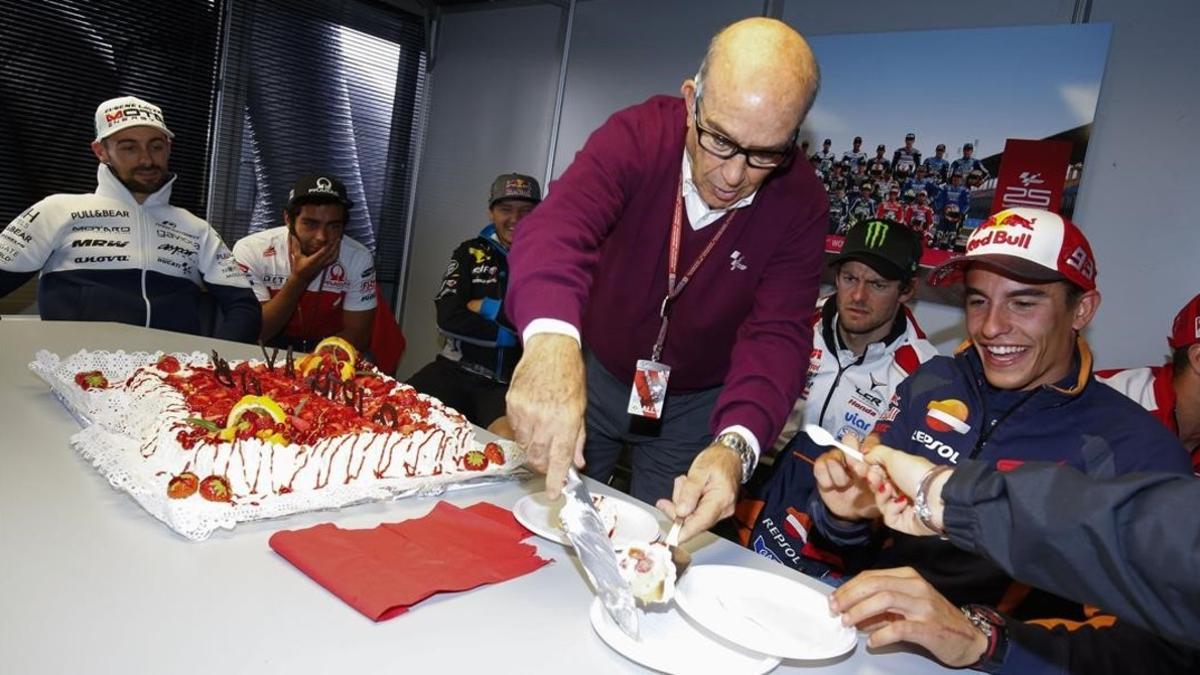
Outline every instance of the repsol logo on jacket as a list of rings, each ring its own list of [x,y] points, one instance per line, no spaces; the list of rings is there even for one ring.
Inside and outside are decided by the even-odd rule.
[[[128,245],[129,241],[122,241],[102,239],[80,239],[72,241],[71,247],[113,247],[122,248]]]
[[[913,432],[911,439],[926,448],[937,453],[941,457],[949,460],[952,464],[956,464],[959,457],[959,453],[951,447],[935,439],[927,433],[918,429]]]
[[[127,262],[130,260],[129,256],[86,256],[72,259],[74,263],[96,263],[119,262]]]

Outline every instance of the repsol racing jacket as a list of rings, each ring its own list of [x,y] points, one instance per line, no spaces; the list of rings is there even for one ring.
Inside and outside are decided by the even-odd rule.
[[[206,289],[220,306],[223,317],[214,334],[220,338],[249,342],[257,340],[262,314],[249,282],[216,232],[203,220],[169,202],[174,177],[140,204],[103,163],[97,169],[98,186],[94,194],[54,194],[38,202],[11,222],[0,235],[0,297],[9,293],[40,271],[37,302],[43,320],[113,321],[194,334],[202,331],[201,294]]]
[[[442,285],[435,299],[438,328],[448,338],[441,355],[457,362],[464,370],[507,384],[522,352],[513,325],[504,313],[502,305],[508,282],[508,249],[496,239],[494,225],[488,224],[477,237],[463,242],[454,252],[444,275]],[[475,312],[469,309],[468,302],[482,299],[481,311]]]
[[[840,572],[840,561],[832,559],[817,540],[810,541],[811,520],[805,512],[815,483],[811,463],[827,449],[815,445],[805,434],[796,432],[806,424],[819,424],[839,438],[849,434],[862,441],[886,411],[895,389],[921,363],[938,354],[936,349],[926,338],[907,307],[898,312],[888,336],[867,346],[860,356],[843,346],[837,330],[837,294],[821,299],[813,316],[814,341],[804,389],[788,418],[776,447],[779,451],[769,475],[761,485],[752,481],[736,508],[740,541],[762,556],[832,582],[826,572]]]
[[[1128,398],[1097,382],[1091,373],[1091,356],[1085,341],[1079,337],[1070,373],[1063,380],[1028,391],[998,390],[987,384],[979,355],[968,342],[954,358],[937,357],[924,364],[898,387],[889,409],[874,430],[883,443],[941,464],[957,465],[963,459],[979,459],[1006,471],[1028,461],[1058,462],[1100,479],[1143,471],[1190,473],[1190,460],[1176,438]],[[1011,615],[1010,645],[1003,673],[1084,672],[1090,673],[1173,672],[1192,656],[1147,632],[1048,593],[1017,584],[994,562],[959,549],[944,541],[892,533],[890,545],[875,554],[869,568],[913,567],[953,604],[985,603]],[[868,523],[851,523],[831,517],[816,493],[809,506],[815,525],[824,536],[842,545],[879,544]]]
[[[1176,394],[1174,384],[1174,371],[1171,363],[1161,366],[1096,371],[1097,380],[1114,388],[1140,405],[1178,437],[1179,431],[1176,415]],[[1200,477],[1200,446],[1190,449],[1194,472]]]

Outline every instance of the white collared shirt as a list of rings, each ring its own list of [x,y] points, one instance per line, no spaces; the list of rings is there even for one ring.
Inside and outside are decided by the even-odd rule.
[[[682,161],[682,192],[690,226],[694,231],[698,231],[719,219],[730,210],[744,207],[750,205],[756,195],[756,191],[725,208],[715,209],[709,206],[703,199],[695,185],[692,174],[691,163],[686,146]]]

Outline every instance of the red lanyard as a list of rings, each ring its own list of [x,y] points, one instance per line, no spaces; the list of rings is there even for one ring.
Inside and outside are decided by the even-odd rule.
[[[679,252],[681,246],[683,201],[682,182],[681,176],[680,193],[675,205],[672,223],[668,264],[668,281],[667,292],[660,307],[661,326],[652,354],[652,361],[659,361],[664,344],[668,326],[668,318],[671,304],[682,292],[687,284],[729,227],[737,212],[729,213],[717,233],[712,237],[684,275],[677,280],[677,271]]]

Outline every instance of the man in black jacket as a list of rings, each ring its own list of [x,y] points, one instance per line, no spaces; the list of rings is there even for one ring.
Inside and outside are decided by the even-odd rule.
[[[408,383],[419,391],[434,396],[461,412],[473,423],[504,437],[512,437],[505,416],[505,397],[512,372],[522,353],[518,338],[502,306],[508,282],[507,256],[518,224],[542,198],[539,183],[530,176],[512,173],[497,176],[490,189],[488,211],[491,222],[475,237],[464,242],[454,251],[435,300],[438,328],[446,339],[442,352],[429,364],[412,376]]]

